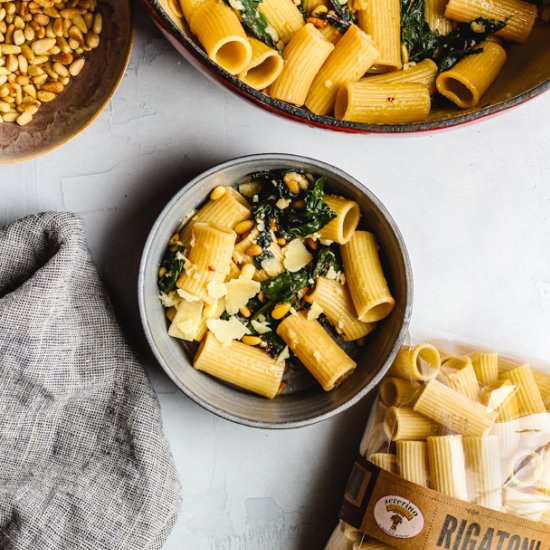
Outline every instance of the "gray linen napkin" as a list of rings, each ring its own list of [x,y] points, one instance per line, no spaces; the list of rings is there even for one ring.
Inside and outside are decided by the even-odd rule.
[[[71,213],[46,213],[21,220],[0,230],[0,550],[160,550],[174,524],[180,504],[180,488],[171,454],[162,431],[158,402],[146,376],[123,338],[86,247],[81,221]]]

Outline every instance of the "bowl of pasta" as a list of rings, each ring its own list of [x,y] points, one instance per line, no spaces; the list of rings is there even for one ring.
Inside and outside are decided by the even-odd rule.
[[[317,160],[291,155],[263,154],[236,159],[210,169],[184,186],[162,211],[149,234],[141,260],[138,289],[139,307],[146,336],[158,361],[178,388],[200,405],[224,418],[255,427],[286,428],[311,424],[343,411],[365,396],[386,373],[406,335],[412,307],[412,274],[404,242],[391,216],[377,198],[357,180],[338,169]]]
[[[142,0],[153,20],[178,51],[199,70],[239,95],[274,113],[315,126],[350,132],[414,132],[450,127],[504,111],[541,93],[550,87],[550,3],[546,0],[385,0],[377,2],[362,0],[194,0]]]

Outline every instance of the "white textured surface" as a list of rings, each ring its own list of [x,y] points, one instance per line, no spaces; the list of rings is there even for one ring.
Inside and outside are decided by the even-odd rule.
[[[290,123],[255,108],[212,84],[183,61],[138,10],[135,48],[128,72],[113,102],[91,128],[62,149],[25,165],[0,168],[0,224],[45,209],[69,209],[80,213],[86,222],[89,243],[128,335],[149,368],[161,400],[165,422],[185,490],[183,510],[166,550],[296,550],[320,548],[333,525],[345,481],[362,432],[367,403],[325,424],[290,432],[257,431],[224,422],[199,408],[178,393],[151,358],[141,335],[135,296],[137,264],[146,233],[163,204],[191,176],[220,161],[255,152],[289,152],[317,157],[345,169],[369,186],[389,208],[405,236],[415,271],[415,304],[413,326],[443,330],[540,357],[550,354],[550,94],[486,122],[439,133],[414,136],[360,136],[335,134]]]

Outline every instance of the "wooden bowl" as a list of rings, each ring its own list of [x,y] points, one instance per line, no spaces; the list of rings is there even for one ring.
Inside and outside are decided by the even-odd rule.
[[[427,131],[451,127],[486,117],[506,110],[542,93],[550,88],[550,25],[538,23],[526,44],[507,46],[508,59],[502,72],[477,106],[463,110],[446,101],[432,108],[429,118],[425,121],[401,124],[370,124],[342,121],[331,117],[315,115],[304,108],[299,108],[271,97],[248,86],[210,60],[196,39],[170,6],[169,0],[141,0],[155,23],[180,54],[199,70],[235,93],[267,110],[284,117],[306,123],[313,126],[353,133],[401,133]]]
[[[22,127],[14,123],[0,123],[0,164],[9,164],[29,160],[61,146],[85,129],[101,112],[113,95],[126,69],[131,49],[132,37],[132,18],[129,0],[100,0],[97,5],[103,16],[103,28],[99,47],[86,55],[86,63],[80,74],[72,79],[67,88],[52,102],[43,104],[28,125]]]

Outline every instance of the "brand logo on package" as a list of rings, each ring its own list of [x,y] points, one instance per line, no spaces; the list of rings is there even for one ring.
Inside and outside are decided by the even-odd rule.
[[[424,526],[424,518],[422,513],[418,507],[411,501],[403,497],[395,495],[385,496],[378,500],[374,508],[374,515],[376,522],[382,531],[391,536],[404,539],[413,537],[419,534],[422,530]]]

